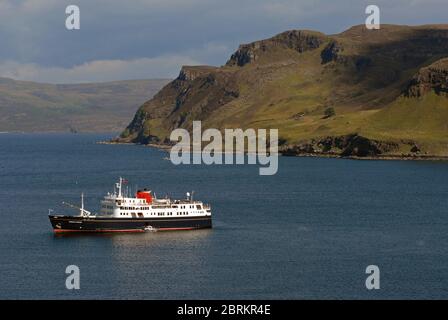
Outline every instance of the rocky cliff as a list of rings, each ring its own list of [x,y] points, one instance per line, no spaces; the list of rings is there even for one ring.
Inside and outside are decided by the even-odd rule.
[[[421,68],[418,72],[412,79],[405,93],[409,97],[421,97],[429,92],[433,91],[437,94],[448,95],[448,58],[444,58],[437,61],[433,63],[426,67]]]
[[[292,31],[287,31],[269,39],[258,41],[248,44],[241,45],[237,51],[233,54],[226,64],[228,66],[237,66],[241,67],[249,63],[257,61],[266,56],[268,59],[272,52],[277,50],[281,51],[286,49],[290,49],[300,53],[318,48],[328,39],[324,34],[318,32],[297,30],[290,30]]]

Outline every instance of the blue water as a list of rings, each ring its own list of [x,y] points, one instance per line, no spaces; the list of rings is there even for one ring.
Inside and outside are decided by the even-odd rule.
[[[122,145],[102,145],[94,143],[111,137],[107,135],[48,135],[0,134],[0,298],[17,299],[107,298],[112,299],[342,299],[448,298],[448,162],[374,161],[280,157],[278,174],[274,176],[258,176],[258,166],[208,166],[204,165],[176,166],[163,159],[167,155],[162,151],[142,146]],[[99,201],[119,176],[125,177],[134,185],[150,187],[160,196],[183,197],[186,191],[195,190],[196,198],[212,204],[215,225],[212,230],[58,237],[53,235],[47,215],[50,207],[57,212],[76,213],[60,205],[61,201],[79,203],[79,194],[84,190],[88,209],[97,209]],[[65,289],[65,268],[70,264],[78,265],[81,273],[81,290]],[[380,290],[367,290],[365,286],[365,268],[372,263],[380,268]]]

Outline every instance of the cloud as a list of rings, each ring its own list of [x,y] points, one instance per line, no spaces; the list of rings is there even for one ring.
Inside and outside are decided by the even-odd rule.
[[[176,75],[181,64],[194,63],[222,65],[239,44],[269,37],[288,29],[311,29],[329,33],[337,33],[353,25],[363,23],[365,19],[364,10],[371,0],[146,0],[134,0],[130,2],[119,0],[20,0],[0,0],[0,38],[2,42],[0,53],[0,76],[14,75],[21,79],[57,82],[90,81],[97,79],[112,80],[133,77],[171,76]],[[441,23],[446,22],[445,12],[439,9],[445,7],[446,0],[376,0],[375,4],[381,7],[381,23],[414,24]],[[81,12],[81,29],[76,31],[65,30],[65,7],[72,4],[79,5]]]
[[[0,64],[0,74],[4,77],[13,78],[18,80],[22,80],[52,83],[71,83],[94,82],[101,82],[113,80],[141,79],[158,78],[173,78],[178,74],[180,66],[185,65],[197,65],[201,63],[189,57],[172,55],[152,58],[144,58],[132,60],[97,60],[74,66],[70,68],[54,67],[44,67],[33,63],[23,64],[12,61],[8,61]]]
[[[127,60],[118,59],[95,60],[68,67],[44,66],[34,63],[22,63],[11,60],[0,62],[0,76],[20,80],[53,83],[68,83],[99,82],[115,80],[143,79],[160,78],[173,78],[177,76],[180,70],[183,65],[202,65],[213,60],[213,56],[221,57],[223,53],[228,56],[232,49],[228,46],[224,44],[216,42],[210,42],[198,48],[188,50],[180,54],[168,54],[155,57],[151,57],[132,59]],[[217,65],[223,62],[218,60]]]

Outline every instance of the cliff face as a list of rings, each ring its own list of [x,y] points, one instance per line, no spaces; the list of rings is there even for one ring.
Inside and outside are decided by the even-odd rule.
[[[310,31],[293,30],[291,31],[287,31],[269,39],[258,41],[248,44],[241,45],[237,51],[233,54],[226,64],[228,66],[239,66],[241,67],[247,64],[258,60],[267,54],[268,58],[271,52],[275,50],[281,50],[290,49],[300,53],[318,48],[319,48],[321,44],[327,41],[327,37],[322,33]]]
[[[448,58],[444,58],[439,60],[432,64],[426,67],[420,69],[416,75],[412,79],[405,93],[409,97],[420,97],[432,91],[440,95],[448,95]]]
[[[373,157],[385,154],[399,149],[398,143],[374,140],[354,134],[349,134],[349,135],[333,137],[331,136],[318,139],[313,139],[307,142],[293,145],[287,145],[280,148],[280,151],[285,155],[302,155],[300,154],[311,155],[313,154],[318,155],[339,155],[343,157]]]
[[[433,132],[443,132],[444,126],[437,119],[444,118],[446,114],[431,115],[431,125],[418,132],[402,124],[411,111],[394,105],[402,99],[416,99],[429,92],[445,98],[447,90],[447,80],[448,34],[448,25],[435,25],[414,27],[404,26],[382,25],[381,30],[368,30],[363,26],[355,26],[342,33],[329,36],[318,32],[298,30],[287,31],[268,39],[241,45],[223,67],[198,66],[182,68],[178,77],[142,106],[118,140],[124,142],[149,143],[168,143],[171,131],[176,128],[191,129],[192,120],[202,120],[204,128],[279,128],[280,137],[285,143],[284,148],[298,146],[331,137],[350,137],[355,135],[371,142],[366,144],[372,148],[370,152],[386,154],[406,151],[411,144],[431,136],[432,141],[440,142]],[[376,145],[394,145],[398,147],[374,150]],[[437,101],[441,111],[446,102],[444,98]],[[330,107],[334,112],[330,118],[325,114]],[[401,121],[399,131],[394,121]],[[359,144],[364,140],[356,137],[355,142]],[[341,154],[347,150],[348,146],[339,150]],[[399,141],[414,141],[410,144],[404,144]],[[424,140],[419,146],[426,147]],[[430,103],[425,100],[420,105]]]

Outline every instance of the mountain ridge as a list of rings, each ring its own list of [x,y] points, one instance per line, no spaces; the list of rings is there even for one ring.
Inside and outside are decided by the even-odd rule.
[[[168,84],[151,99],[142,105],[132,121],[117,140],[121,142],[169,144],[169,133],[176,128],[191,130],[192,120],[202,120],[204,128],[279,128],[284,154],[290,154],[292,149],[303,150],[300,146],[313,145],[311,154],[318,154],[362,156],[417,156],[422,155],[448,156],[448,127],[448,101],[444,94],[447,83],[444,71],[438,73],[438,80],[433,80],[441,65],[445,66],[448,55],[448,25],[401,26],[395,25],[382,25],[380,30],[369,30],[362,26],[354,26],[339,34],[330,35],[308,30],[289,30],[267,39],[241,45],[222,67],[201,66],[197,67],[183,67],[177,78]],[[341,144],[324,147],[329,138],[350,142],[341,149]],[[423,96],[409,95],[413,91],[412,86],[422,88]],[[335,114],[329,117],[325,116],[327,108],[334,110]],[[375,148],[374,145],[395,146],[392,148]],[[369,152],[359,151],[366,146],[371,146]],[[360,143],[359,148],[349,143]]]
[[[40,83],[29,81],[21,81],[8,78],[0,78],[0,131],[17,132],[76,132],[80,131],[87,132],[119,132],[139,106],[171,80],[164,79],[115,81],[95,83],[63,84]]]

